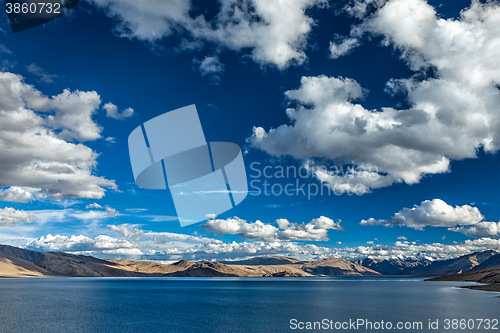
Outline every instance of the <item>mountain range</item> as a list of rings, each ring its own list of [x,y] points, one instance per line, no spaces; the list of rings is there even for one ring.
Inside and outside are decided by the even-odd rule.
[[[449,275],[467,272],[477,267],[484,268],[500,265],[500,257],[498,253],[489,249],[488,251],[476,252],[453,259],[438,261],[426,259],[417,260],[413,259],[407,260],[397,259],[385,260],[367,259],[355,261],[358,264],[371,269],[383,275],[424,276]]]
[[[341,258],[333,258],[309,261],[303,261],[293,258],[277,256],[251,258],[246,260],[218,262],[205,261],[195,262],[184,260],[171,264],[163,264],[146,261],[118,260],[105,260],[83,255],[77,255],[59,252],[37,252],[0,244],[0,277],[52,277],[56,276],[77,277],[231,277],[312,276],[437,276],[447,275],[440,280],[485,282],[495,284],[500,283],[500,253],[493,251],[486,251],[468,254],[454,259],[439,261],[433,261],[423,257],[419,259],[404,259],[400,258],[388,260],[365,259],[352,262]]]

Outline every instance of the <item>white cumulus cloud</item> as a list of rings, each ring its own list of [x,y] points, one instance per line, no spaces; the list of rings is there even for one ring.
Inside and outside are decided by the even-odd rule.
[[[322,181],[328,183],[339,191],[347,191],[359,184],[368,191],[402,182],[409,184],[418,183],[424,175],[450,172],[450,161],[476,157],[479,148],[492,154],[500,148],[500,120],[498,116],[500,73],[498,58],[500,6],[492,2],[484,4],[475,1],[470,8],[462,12],[460,19],[439,19],[432,6],[421,0],[391,0],[355,28],[353,34],[360,36],[367,34],[384,36],[387,45],[392,45],[400,51],[401,56],[418,75],[408,79],[390,80],[387,87],[393,92],[405,92],[411,107],[402,111],[387,106],[378,110],[367,110],[359,103],[367,93],[354,79],[323,76],[303,77],[299,88],[285,93],[288,100],[297,106],[285,110],[291,123],[267,130],[261,127],[254,127],[252,136],[247,140],[251,145],[274,156],[291,156],[306,163],[313,162],[324,166],[353,164],[367,168],[376,167],[370,177],[358,177],[350,182],[328,169],[315,175]],[[423,79],[426,69],[433,67],[437,75]]]
[[[317,6],[326,6],[327,0],[286,0],[280,1],[252,0],[246,1],[220,0],[217,14],[210,22],[202,15],[193,17],[191,12],[193,8],[191,1],[173,1],[151,0],[146,1],[122,0],[89,0],[116,21],[115,33],[119,36],[154,43],[177,33],[182,38],[178,48],[191,51],[201,48],[204,43],[211,43],[219,48],[241,52],[249,52],[248,56],[261,65],[272,65],[281,70],[291,65],[302,65],[306,59],[307,38],[314,24],[314,20],[306,14],[307,9]]]
[[[471,226],[466,226],[450,228],[448,230],[462,233],[468,236],[473,237],[479,238],[486,237],[500,237],[500,222],[491,222],[483,221]]]
[[[224,72],[224,64],[221,63],[218,56],[216,55],[214,56],[207,56],[201,61],[194,59],[193,60],[194,65],[198,67],[198,70],[202,76],[209,76],[212,81],[216,82],[216,83],[220,81],[220,74]]]
[[[95,91],[89,92],[63,90],[61,94],[50,97],[45,96],[33,86],[24,83],[21,76],[3,71],[0,75],[0,161],[0,189],[0,200],[24,202],[39,198],[63,199],[72,198],[103,198],[106,188],[117,189],[113,181],[94,175],[98,154],[80,142],[99,139],[102,128],[93,121],[92,117],[99,107],[100,97]]]
[[[360,45],[359,39],[355,38],[350,38],[337,35],[334,41],[330,42],[329,51],[330,49],[330,58],[335,59],[346,55],[351,52],[351,50]]]
[[[115,231],[125,238],[136,240],[139,239],[140,236],[144,234],[144,231],[139,229],[138,226],[140,225],[121,224],[123,225],[107,225],[107,228],[111,230]]]
[[[237,235],[245,239],[260,239],[268,241],[286,241],[290,240],[301,241],[324,241],[328,240],[328,230],[345,230],[340,226],[340,222],[336,222],[329,218],[322,216],[312,220],[308,223],[292,223],[285,219],[280,219],[276,220],[278,227],[258,221],[254,222],[248,222],[237,217],[225,219],[209,219],[202,227],[208,232],[213,232],[222,235],[228,234]]]
[[[467,205],[453,207],[442,200],[437,199],[423,201],[420,205],[416,205],[411,208],[404,208],[398,212],[390,219],[378,219],[371,218],[360,222],[361,225],[382,225],[387,226],[396,225],[405,226],[419,230],[423,230],[425,226],[442,227],[453,227],[459,225],[476,225],[484,219],[478,208]]]
[[[107,102],[103,107],[103,108],[106,112],[106,116],[110,118],[121,120],[131,117],[134,115],[134,111],[132,108],[128,108],[124,110],[121,112],[119,112],[117,106],[110,102]],[[105,139],[108,140],[109,138]]]
[[[95,252],[106,254],[116,254],[141,255],[142,252],[137,244],[130,241],[117,239],[104,235],[100,235],[94,238],[93,239],[82,235],[74,235],[69,237],[61,235],[54,235],[49,234],[27,243],[24,247],[31,250],[48,251],[57,251],[75,253],[87,253],[91,254]]]
[[[381,245],[350,247],[336,250],[345,258],[352,260],[362,259],[367,257],[375,259],[398,259],[426,257],[435,260],[445,260],[454,258],[474,252],[478,252],[490,250],[500,251],[500,240],[489,238],[479,238],[481,239],[467,240],[463,243],[445,244],[438,243],[426,244],[415,244],[405,241],[403,242],[399,241],[392,245]]]
[[[92,203],[94,204],[89,204],[85,206],[85,209],[89,209],[94,208],[98,209],[102,208],[102,206],[96,203]]]
[[[0,208],[0,226],[13,226],[13,225],[25,222],[31,222],[37,219],[37,217],[24,210],[17,210],[10,207]]]

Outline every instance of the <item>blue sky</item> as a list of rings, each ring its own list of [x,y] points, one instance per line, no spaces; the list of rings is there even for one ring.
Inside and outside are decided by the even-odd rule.
[[[500,9],[495,3],[472,3],[468,1],[391,1],[357,0],[333,3],[317,0],[284,1],[283,9],[260,1],[147,1],[140,4],[125,0],[84,0],[70,13],[44,25],[13,34],[5,14],[0,16],[2,76],[0,94],[3,122],[0,126],[0,242],[42,251],[65,251],[107,258],[127,258],[166,261],[185,259],[233,259],[261,255],[288,255],[303,258],[342,257],[346,258],[412,256],[447,258],[485,249],[500,249],[500,176],[499,139],[500,67],[496,59],[500,33],[497,25]],[[375,166],[377,173],[350,178],[329,173],[313,173],[307,178],[267,179],[276,189],[297,181],[306,187],[328,184],[341,195],[249,195],[240,205],[206,222],[180,228],[170,191],[140,189],[135,185],[128,153],[127,139],[131,131],[154,116],[195,103],[207,141],[234,142],[242,148],[248,179],[262,181],[251,168],[304,166],[324,167],[328,170]],[[347,190],[357,187],[362,193],[350,195]]]

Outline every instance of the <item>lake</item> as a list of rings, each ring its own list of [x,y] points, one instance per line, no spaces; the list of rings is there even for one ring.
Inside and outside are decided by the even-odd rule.
[[[498,332],[500,327],[491,320],[500,318],[500,299],[493,297],[500,294],[457,288],[455,286],[468,284],[459,282],[425,282],[419,278],[382,278],[309,277],[305,278],[49,278],[27,279],[0,279],[0,333],[31,333],[46,332],[57,333],[86,332],[113,333],[136,332],[309,332],[359,331],[364,332],[406,331],[411,332]],[[356,330],[349,330],[346,325],[358,324],[358,320],[362,320]],[[428,330],[429,320],[438,325],[438,329]],[[460,329],[461,322],[452,319],[460,320],[470,328]],[[490,329],[486,329],[486,319],[490,320]],[[316,330],[306,329],[313,328],[316,321]]]

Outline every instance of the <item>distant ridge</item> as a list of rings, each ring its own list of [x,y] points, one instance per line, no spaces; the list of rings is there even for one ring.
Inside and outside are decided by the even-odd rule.
[[[385,260],[367,259],[355,261],[358,264],[376,271],[383,275],[401,275],[424,276],[432,276],[456,274],[466,272],[476,268],[485,268],[500,265],[500,258],[497,252],[490,250],[480,252],[476,252],[453,259],[438,261],[433,261],[425,259],[419,260],[400,260],[396,259],[390,260]]]

